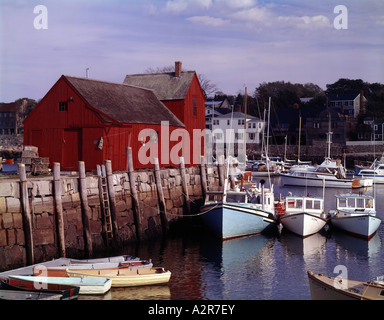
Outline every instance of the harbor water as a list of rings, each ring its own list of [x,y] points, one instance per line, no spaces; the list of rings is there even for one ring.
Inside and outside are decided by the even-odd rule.
[[[366,281],[384,274],[384,224],[382,223],[376,235],[369,241],[361,239],[330,229],[303,239],[283,229],[282,233],[262,234],[222,242],[205,231],[195,218],[189,218],[188,228],[181,233],[153,242],[140,244],[139,246],[120,249],[122,253],[136,255],[144,259],[152,259],[154,265],[171,270],[172,276],[168,285],[137,288],[113,288],[107,295],[100,297],[83,296],[79,299],[101,299],[124,300],[138,299],[165,300],[311,300],[307,270],[331,276],[339,276],[341,266],[346,267],[348,278],[355,280]],[[334,195],[339,194],[365,192],[370,195],[376,194],[377,217],[384,218],[384,185],[377,185],[366,190],[357,190],[330,188],[325,189],[325,210],[335,209],[336,201]],[[294,195],[305,195],[322,196],[323,192],[322,188],[313,188],[281,186],[280,177],[270,179],[274,186],[275,197],[287,195],[290,191]]]

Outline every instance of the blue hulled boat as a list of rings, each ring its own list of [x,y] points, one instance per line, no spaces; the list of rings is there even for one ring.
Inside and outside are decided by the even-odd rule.
[[[259,188],[252,186],[246,191],[208,192],[206,202],[201,209],[205,226],[216,235],[224,240],[228,239],[256,234],[260,233],[275,225],[276,222],[274,212],[274,200],[273,189],[267,190],[262,186]]]

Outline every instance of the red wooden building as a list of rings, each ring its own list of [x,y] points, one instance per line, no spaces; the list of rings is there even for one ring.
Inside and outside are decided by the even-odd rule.
[[[159,154],[145,153],[146,157],[158,156],[161,160],[164,152],[169,154],[170,150],[161,148],[161,121],[167,121],[169,125],[169,131],[184,130],[185,126],[156,96],[152,90],[129,85],[65,76],[61,77],[39,103],[24,122],[24,144],[38,146],[40,157],[49,157],[51,165],[55,162],[60,162],[63,170],[77,170],[79,160],[85,161],[86,170],[95,170],[97,164],[102,164],[105,159],[110,159],[114,170],[126,170],[126,146],[132,147],[134,156],[134,164],[136,168],[152,167],[152,163],[145,163],[139,157],[139,152],[144,143],[152,143],[156,148]],[[150,134],[141,139],[138,134],[144,129],[150,129]],[[161,166],[168,166],[173,164],[162,162]],[[170,143],[170,149],[177,142]]]
[[[175,61],[175,72],[164,73],[146,74],[127,75],[124,81],[125,84],[146,88],[153,90],[160,101],[164,103],[167,107],[184,125],[191,139],[191,151],[195,146],[202,151],[199,154],[196,152],[190,155],[190,162],[186,157],[186,163],[195,164],[199,164],[199,155],[205,155],[205,94],[201,87],[199,80],[195,71],[182,71],[182,63],[179,61]],[[198,134],[193,140],[193,131],[202,133],[202,137],[200,140]]]

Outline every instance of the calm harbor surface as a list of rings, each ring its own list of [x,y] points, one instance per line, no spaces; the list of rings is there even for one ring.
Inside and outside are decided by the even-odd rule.
[[[340,271],[334,272],[335,266],[342,265],[347,268],[349,279],[367,281],[384,274],[384,251],[382,243],[384,239],[384,224],[381,224],[377,233],[370,241],[359,239],[335,230],[324,231],[304,239],[283,230],[281,234],[257,235],[223,242],[207,234],[193,219],[197,218],[190,218],[188,230],[179,235],[170,236],[165,239],[143,244],[136,247],[122,249],[121,253],[136,255],[144,259],[152,259],[155,266],[161,266],[172,271],[172,276],[169,285],[137,288],[113,288],[107,295],[98,297],[83,296],[79,299],[102,299],[125,300],[133,299],[170,300],[277,300],[294,299],[306,300],[311,299],[307,275],[307,270],[331,276],[338,276]],[[319,188],[313,188],[281,186],[280,177],[271,178],[274,185],[275,197],[288,194],[322,196],[323,190]],[[367,194],[371,195],[376,194],[376,202],[377,216],[384,219],[384,185],[377,185],[368,189]],[[335,209],[336,202],[334,195],[350,193],[350,189],[329,188],[325,190],[325,210]],[[351,191],[355,193],[366,191],[361,189]]]

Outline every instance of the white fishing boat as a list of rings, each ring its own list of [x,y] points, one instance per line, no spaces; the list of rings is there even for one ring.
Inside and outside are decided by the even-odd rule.
[[[384,163],[382,163],[374,162],[370,168],[365,168],[359,171],[357,175],[355,176],[362,178],[368,178],[373,179],[374,183],[379,184],[384,184]]]
[[[248,191],[232,190],[213,192],[208,192],[207,195],[205,205],[201,207],[201,212],[205,226],[215,235],[224,240],[261,233],[268,228],[274,226],[276,221],[274,214],[274,201],[273,186],[267,190],[263,185],[259,187],[251,186]],[[255,203],[250,202],[254,199]]]
[[[375,234],[381,223],[381,219],[376,216],[375,199],[371,196],[360,194],[359,195],[353,194],[349,194],[345,195],[336,195],[336,210],[331,210],[329,213],[331,222],[334,227],[355,235],[369,240]]]
[[[283,227],[296,234],[302,237],[306,237],[314,234],[320,231],[324,227],[327,222],[326,216],[324,212],[324,201],[322,198],[318,198],[306,196],[287,196],[285,200],[282,204],[284,209],[283,213],[280,217],[280,220],[283,225]]]
[[[322,187],[325,183],[325,187],[342,188],[359,188],[368,186],[372,186],[372,179],[355,179],[346,177],[346,172],[339,159],[335,160],[330,158],[325,158],[322,164],[315,168],[315,170],[310,169],[296,170],[290,171],[286,173],[280,173],[281,178],[284,185],[302,186],[311,187]]]
[[[315,274],[311,271],[307,271],[312,300],[384,300],[384,281],[380,278],[373,281],[364,282],[345,279],[338,277],[330,277],[319,274]]]

